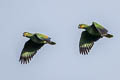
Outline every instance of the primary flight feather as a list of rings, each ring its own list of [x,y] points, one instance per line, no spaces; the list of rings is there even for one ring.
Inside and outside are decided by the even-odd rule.
[[[82,32],[80,40],[79,45],[80,54],[85,54],[83,55],[87,54],[88,54],[88,53],[91,49],[93,47],[94,43],[95,42],[101,38],[104,37],[111,38],[114,36],[110,34],[109,35],[107,29],[106,29],[101,25],[95,22],[93,22],[92,25],[83,24],[79,24],[78,28],[80,29],[84,29],[86,30]]]
[[[43,45],[48,44],[55,45],[56,43],[50,40],[52,39],[47,36],[39,33],[37,33],[33,34],[28,32],[24,32],[23,35],[25,37],[30,38],[25,44],[23,49],[21,53],[20,59],[18,60],[22,63],[20,64],[25,64],[29,63],[29,62],[37,52],[37,50],[39,50]]]

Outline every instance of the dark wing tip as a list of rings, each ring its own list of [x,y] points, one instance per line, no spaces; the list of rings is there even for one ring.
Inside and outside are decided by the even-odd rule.
[[[93,46],[94,44],[93,42],[91,46],[84,47],[80,47],[80,54],[84,55],[88,55],[88,54]]]
[[[21,64],[28,64],[36,53],[35,51],[35,53],[31,55],[26,57],[22,56],[20,56],[19,62],[21,62]]]
[[[32,58],[20,57],[19,62],[20,60],[21,64],[28,64],[31,59]]]
[[[19,62],[20,60],[21,64],[28,64],[32,57],[20,57]]]

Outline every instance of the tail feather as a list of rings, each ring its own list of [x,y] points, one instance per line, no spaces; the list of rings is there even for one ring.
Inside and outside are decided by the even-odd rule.
[[[50,43],[48,44],[55,45],[56,43],[51,41],[47,43]]]
[[[110,38],[112,38],[114,36],[110,34],[106,34],[105,37]]]

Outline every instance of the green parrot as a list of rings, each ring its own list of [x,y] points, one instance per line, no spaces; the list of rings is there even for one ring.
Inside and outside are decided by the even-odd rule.
[[[25,64],[29,63],[29,62],[37,52],[37,50],[39,50],[44,44],[48,44],[55,45],[56,43],[52,41],[51,42],[51,38],[45,35],[38,33],[33,34],[28,32],[24,32],[23,35],[25,37],[30,38],[25,44],[23,49],[21,53],[20,59],[18,60],[22,63],[20,64]]]
[[[91,49],[93,47],[94,43],[95,42],[101,38],[105,37],[110,38],[114,37],[112,36],[114,35],[108,34],[108,30],[106,29],[101,25],[95,22],[93,22],[92,25],[83,24],[79,24],[78,27],[80,29],[84,29],[86,30],[82,32],[79,44],[79,48],[80,54],[84,55],[83,54],[85,55],[88,54],[88,53]]]

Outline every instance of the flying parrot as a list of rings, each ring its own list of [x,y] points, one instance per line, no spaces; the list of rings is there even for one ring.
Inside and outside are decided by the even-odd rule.
[[[93,47],[94,43],[95,42],[101,38],[105,37],[110,38],[114,37],[112,36],[114,35],[108,34],[108,30],[106,29],[101,25],[95,22],[93,22],[92,25],[83,24],[79,24],[78,27],[80,29],[84,29],[86,30],[82,32],[79,44],[79,48],[80,54],[84,55],[83,54],[85,55],[88,54],[88,53],[91,49]]]
[[[51,38],[45,35],[38,33],[33,34],[28,32],[24,32],[23,35],[25,37],[30,38],[25,44],[23,49],[21,53],[20,59],[18,60],[22,63],[20,64],[25,64],[29,63],[29,62],[37,52],[44,44],[48,44],[55,45],[56,43],[52,41],[51,42]]]

